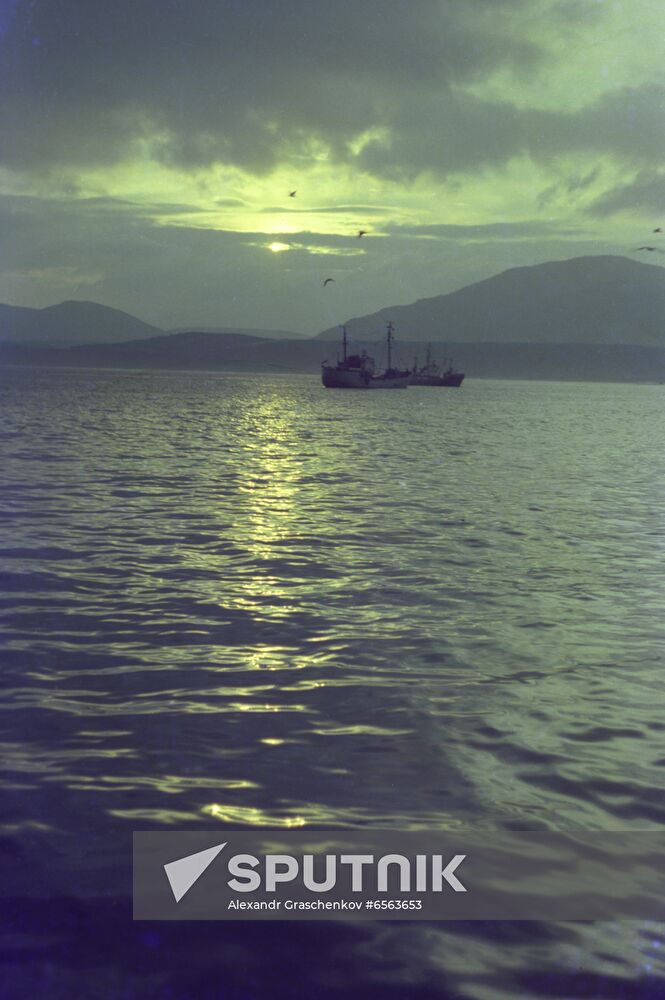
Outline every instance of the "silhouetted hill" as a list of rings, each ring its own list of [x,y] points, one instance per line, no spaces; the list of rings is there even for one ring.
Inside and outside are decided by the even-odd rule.
[[[318,380],[321,362],[325,357],[333,362],[339,350],[339,342],[326,342],[318,339],[280,341],[240,335],[184,333],[119,344],[90,345],[59,349],[37,345],[27,346],[0,343],[0,364],[38,365],[73,367],[216,371],[285,372],[309,373]],[[444,355],[454,358],[455,366],[465,371],[468,378],[505,378],[655,382],[665,382],[665,348],[637,345],[607,344],[469,343],[447,342]],[[393,355],[397,364],[411,367],[415,353],[424,358],[425,342],[398,342]],[[384,343],[353,340],[353,350],[366,348],[380,366],[385,363]],[[444,350],[437,352],[439,362],[443,360]]]
[[[259,345],[274,343],[267,338],[237,333],[227,333],[182,332],[170,334],[114,345],[91,345],[72,347],[68,353],[77,363],[111,365],[122,367],[147,367],[184,369],[223,368],[254,353],[254,348]]]
[[[389,318],[397,325],[396,364],[411,367],[416,352],[422,360],[427,342],[439,343],[438,360],[450,355],[469,378],[481,377],[665,382],[665,280],[665,269],[617,257],[584,257],[511,270],[451,294],[388,309],[346,323],[353,351],[365,347],[381,367],[385,363],[383,331]],[[340,348],[338,327],[311,340],[293,336],[277,340],[269,336],[276,331],[190,331],[166,334],[124,313],[91,303],[65,303],[42,311],[0,307],[0,362],[8,364],[157,369],[318,372],[322,359],[334,360]],[[13,322],[15,331],[41,331],[40,343],[31,342],[31,335],[7,337]],[[53,347],[56,335],[74,344],[64,348]],[[108,329],[114,331],[106,343],[99,342]],[[127,335],[138,326],[139,335],[131,338]]]
[[[150,325],[125,312],[91,302],[71,300],[41,309],[36,309],[0,304],[0,339],[21,344],[34,343],[62,345],[119,342],[154,336],[162,332],[159,328]]]
[[[309,335],[297,333],[290,331],[271,329],[239,328],[233,327],[221,327],[193,326],[191,325],[187,327],[181,327],[170,329],[168,333],[175,334],[191,332],[201,333],[220,334],[226,335],[231,334],[237,334],[249,337],[259,337],[263,339],[276,339],[280,340],[303,339],[309,339]]]
[[[121,343],[168,335],[158,327],[146,323],[126,312],[91,302],[71,300],[41,309],[4,305],[0,304],[0,341],[9,341],[19,344],[39,344],[53,346],[65,346]],[[299,339],[301,335],[281,330],[241,329],[229,327],[204,328],[189,326],[168,332],[174,334],[185,333],[268,339]]]
[[[560,343],[665,345],[665,268],[614,256],[580,257],[580,258],[511,269],[447,295],[419,300],[409,305],[393,306],[346,322],[348,334],[361,338],[376,338],[390,321],[394,322],[399,340],[516,343]],[[331,328],[318,335],[322,340],[339,336],[339,328]]]

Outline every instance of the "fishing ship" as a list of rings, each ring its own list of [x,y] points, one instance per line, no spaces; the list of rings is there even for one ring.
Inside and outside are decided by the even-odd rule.
[[[342,360],[338,359],[334,366],[326,361],[322,362],[322,384],[328,388],[363,389],[395,389],[407,387],[412,374],[411,370],[400,370],[392,366],[392,348],[394,328],[392,323],[388,323],[386,340],[387,348],[387,368],[381,372],[376,372],[374,359],[369,356],[364,349],[360,354],[348,354],[347,334],[346,327],[342,327]]]
[[[432,358],[431,345],[428,345],[425,364],[419,367],[415,358],[413,373],[410,381],[410,385],[446,387],[459,387],[464,379],[465,373],[454,370],[451,358],[448,362],[448,367],[439,366]]]

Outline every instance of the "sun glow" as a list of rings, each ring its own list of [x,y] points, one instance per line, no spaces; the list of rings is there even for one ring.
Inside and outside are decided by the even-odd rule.
[[[281,242],[272,242],[268,247],[268,249],[275,253],[277,253],[291,249],[289,245]]]

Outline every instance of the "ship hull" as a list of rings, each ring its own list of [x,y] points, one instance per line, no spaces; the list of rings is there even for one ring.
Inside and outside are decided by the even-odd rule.
[[[366,370],[346,370],[323,365],[322,370],[322,384],[328,388],[353,389],[390,389],[405,388],[409,385],[410,372],[403,372],[392,374],[387,373],[376,375],[371,374]]]
[[[406,388],[409,384],[411,372],[406,372],[391,375],[387,374],[375,376],[371,379],[369,388],[380,389],[401,389]]]
[[[453,374],[442,376],[413,376],[410,384],[416,386],[454,387],[460,387],[464,378],[464,373],[453,373]]]

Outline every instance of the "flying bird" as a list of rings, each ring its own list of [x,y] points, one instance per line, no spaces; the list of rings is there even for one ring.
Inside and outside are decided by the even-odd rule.
[[[325,279],[323,283],[323,287],[325,287],[328,283],[333,282],[336,280],[334,279],[329,277]]]
[[[649,251],[653,252],[658,248],[651,246],[642,246],[638,248],[636,248],[636,251],[647,250],[645,251]]]
[[[290,192],[289,193],[289,197],[291,197],[292,198],[296,196],[297,190],[297,189]]]
[[[358,239],[367,234],[367,231],[362,229],[358,231]]]
[[[658,227],[653,230],[653,233],[662,233],[662,228]]]

